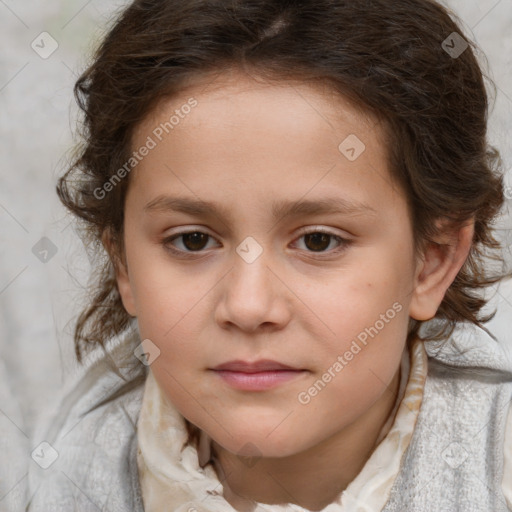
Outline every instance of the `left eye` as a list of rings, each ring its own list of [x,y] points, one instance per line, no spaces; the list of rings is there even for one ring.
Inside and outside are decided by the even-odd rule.
[[[348,241],[339,236],[333,234],[325,231],[318,230],[302,234],[299,238],[299,240],[303,238],[304,240],[304,245],[313,252],[326,252],[326,249],[330,246],[332,241],[334,240],[338,243],[338,247],[345,245]]]

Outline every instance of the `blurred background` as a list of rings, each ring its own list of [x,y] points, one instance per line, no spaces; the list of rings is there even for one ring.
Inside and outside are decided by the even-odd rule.
[[[86,302],[85,291],[91,266],[85,250],[55,192],[56,178],[64,172],[73,140],[77,108],[71,95],[74,82],[87,63],[92,50],[107,29],[110,17],[128,2],[108,0],[0,0],[0,335],[0,425],[5,433],[4,442],[10,444],[9,439],[20,438],[30,447],[38,443],[31,439],[35,417],[76,370],[72,338],[74,318]],[[497,93],[490,118],[490,142],[501,151],[507,173],[509,207],[512,200],[512,0],[449,0],[446,4],[460,16],[467,33],[476,41],[488,59],[488,73],[497,85]],[[490,307],[498,307],[498,315],[487,327],[512,350],[512,285],[506,284],[495,289]],[[506,211],[498,224],[498,237],[511,245],[512,216]]]

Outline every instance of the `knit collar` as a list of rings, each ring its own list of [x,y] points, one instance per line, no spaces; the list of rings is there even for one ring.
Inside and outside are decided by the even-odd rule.
[[[150,370],[146,381],[142,405],[138,422],[138,451],[137,460],[145,512],[160,512],[169,510],[175,512],[237,512],[224,496],[225,490],[212,464],[209,436],[201,431],[199,449],[187,442],[188,434],[184,418],[163,394]],[[336,500],[320,512],[374,512],[382,510],[387,500],[392,486],[399,472],[401,459],[410,442],[422,402],[424,385],[428,368],[427,354],[423,342],[416,338],[409,349],[405,350],[402,357],[400,387],[395,406],[381,432],[374,450],[361,471]],[[296,504],[270,505],[252,502],[251,512],[309,512]]]

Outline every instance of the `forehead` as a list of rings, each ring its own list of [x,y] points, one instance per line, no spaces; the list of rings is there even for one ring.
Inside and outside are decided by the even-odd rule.
[[[134,170],[130,177],[132,184],[138,184],[154,194],[158,189],[157,179],[163,180],[173,173],[175,181],[181,174],[198,192],[200,188],[209,195],[213,194],[212,184],[227,197],[235,181],[256,191],[261,190],[263,196],[285,189],[295,196],[304,194],[308,186],[324,193],[337,183],[347,186],[340,177],[350,177],[352,191],[369,180],[395,188],[387,167],[387,149],[384,143],[383,127],[376,119],[356,106],[329,86],[318,82],[282,81],[256,79],[241,72],[230,71],[222,74],[213,74],[190,80],[180,93],[162,100],[134,130],[132,148],[140,147],[149,136],[155,141],[155,147]],[[189,108],[192,99],[195,108]]]
[[[237,98],[240,104],[249,103],[253,110],[261,108],[268,111],[274,103],[280,103],[283,107],[287,105],[293,109],[287,111],[288,117],[306,110],[319,116],[321,120],[333,129],[336,122],[340,120],[340,109],[345,120],[350,120],[362,130],[373,129],[377,125],[381,124],[375,115],[371,114],[369,107],[363,107],[361,102],[350,101],[333,83],[319,79],[284,78],[263,76],[246,72],[237,68],[228,68],[222,71],[208,72],[187,77],[181,84],[180,90],[170,97],[162,97],[135,130],[135,134],[144,132],[160,118],[162,110],[167,110],[173,106],[178,109],[192,97],[196,98],[204,106],[213,107],[213,102],[220,104],[227,102],[235,105]],[[379,136],[384,126],[380,126],[375,135]],[[280,108],[276,113],[283,115]]]

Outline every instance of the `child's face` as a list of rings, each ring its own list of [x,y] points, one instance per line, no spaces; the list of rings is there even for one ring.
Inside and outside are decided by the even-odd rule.
[[[117,277],[126,311],[137,317],[141,339],[150,339],[162,353],[150,366],[159,384],[180,412],[225,448],[235,453],[250,442],[265,456],[286,456],[310,448],[344,429],[396,392],[397,377],[417,285],[418,267],[413,250],[413,233],[404,195],[390,179],[380,128],[340,98],[334,99],[306,85],[261,85],[238,76],[237,82],[225,83],[219,88],[195,86],[162,105],[136,131],[132,149],[151,148],[133,170],[125,208],[125,243],[128,272]],[[232,360],[254,361],[266,358],[303,370],[267,389],[239,389],[211,369]],[[165,196],[212,204],[215,212],[198,214],[192,212],[144,209],[147,204]],[[354,210],[273,214],[273,204],[325,204],[336,201],[354,206]],[[204,233],[190,238],[177,236],[189,230]],[[303,236],[324,229],[330,236]],[[174,115],[172,129],[160,127]]]

